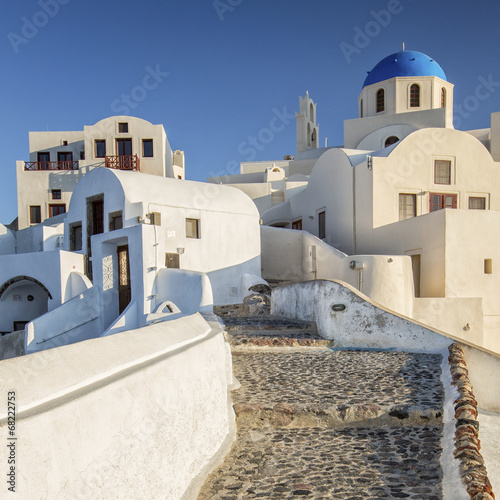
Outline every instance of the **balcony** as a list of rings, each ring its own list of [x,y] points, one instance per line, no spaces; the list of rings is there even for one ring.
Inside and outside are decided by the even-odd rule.
[[[25,162],[24,170],[29,171],[66,170],[78,170],[79,166],[77,161],[44,161],[38,162]]]
[[[119,156],[105,156],[105,167],[117,169],[122,170],[135,170],[140,171],[140,160],[137,155],[123,155]]]

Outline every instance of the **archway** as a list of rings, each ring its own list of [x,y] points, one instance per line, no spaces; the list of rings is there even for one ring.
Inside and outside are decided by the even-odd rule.
[[[2,334],[24,329],[25,324],[42,315],[48,311],[48,300],[53,298],[50,291],[39,281],[29,276],[16,276],[4,282],[0,289],[0,331]]]
[[[393,144],[394,144],[400,140],[397,136],[391,136],[387,138],[385,142],[384,147],[387,147]]]

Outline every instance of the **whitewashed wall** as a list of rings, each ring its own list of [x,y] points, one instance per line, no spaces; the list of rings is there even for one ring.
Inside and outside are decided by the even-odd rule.
[[[337,347],[391,348],[441,350],[447,347],[452,341],[448,338],[406,318],[398,315],[373,302],[366,296],[360,293],[348,284],[336,281],[319,280],[288,285],[275,288],[272,293],[271,313],[280,316],[295,318],[316,322],[321,336],[328,339],[333,339]],[[332,309],[333,305],[345,305],[344,311],[336,311]]]
[[[4,255],[11,254],[16,252],[16,233],[15,233],[4,225],[0,223],[0,255]]]
[[[359,289],[373,300],[393,310],[406,315],[411,315],[413,300],[413,283],[410,258],[405,256],[375,255],[346,255],[305,231],[292,230],[262,226],[261,235],[263,274],[264,278],[297,281],[317,279],[334,279],[346,282]],[[351,268],[352,261],[363,268]]]
[[[228,359],[223,334],[217,324],[210,326],[198,314],[170,322],[50,350],[0,362],[0,387],[4,394],[14,389],[17,395],[17,413],[16,432],[21,439],[17,442],[17,452],[22,468],[17,470],[17,495],[21,498],[108,500],[112,498],[138,498],[179,500],[203,473],[220,451],[223,456],[235,435],[234,414],[228,398]],[[0,411],[0,425],[6,423],[7,411],[6,404]]]
[[[14,278],[26,276],[35,280],[42,284],[49,292],[52,298],[48,297],[41,287],[33,281],[23,279],[11,285],[5,292],[0,300],[0,331],[11,331],[13,321],[29,321],[43,313],[58,307],[66,300],[70,299],[69,280],[72,272],[83,273],[83,259],[82,255],[61,251],[5,255],[0,257],[0,287]],[[28,295],[32,295],[34,299],[28,301]]]

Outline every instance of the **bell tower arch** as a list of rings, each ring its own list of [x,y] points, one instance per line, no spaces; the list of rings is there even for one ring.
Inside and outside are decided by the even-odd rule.
[[[319,132],[319,126],[316,122],[317,112],[316,105],[310,97],[307,90],[305,97],[299,97],[299,113],[295,113],[297,124],[297,152],[299,153],[308,150],[318,148]]]

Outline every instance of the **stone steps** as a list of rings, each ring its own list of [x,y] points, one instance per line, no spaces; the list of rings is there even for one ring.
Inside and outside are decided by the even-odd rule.
[[[302,347],[317,348],[330,348],[334,346],[333,341],[322,338],[317,332],[316,323],[269,316],[256,316],[254,317],[245,317],[223,318],[223,324],[233,351],[268,347],[275,348],[298,348]]]
[[[437,500],[441,498],[440,438],[442,430],[441,415],[444,394],[440,379],[441,355],[388,351],[331,349],[331,342],[318,336],[314,325],[269,317],[223,319],[233,353],[233,372],[241,386],[232,395],[238,430],[237,440],[223,464],[210,475],[200,493],[199,500],[291,499],[301,497],[320,499],[410,498],[416,500]]]
[[[442,421],[442,409],[426,409],[416,406],[399,406],[368,404],[346,406],[340,405],[304,404],[295,404],[279,403],[272,405],[240,403],[234,405],[235,414],[238,427],[258,429],[267,427],[282,428],[300,428],[315,427],[319,428],[356,426],[371,427],[396,426],[412,424],[429,425],[440,425]]]

